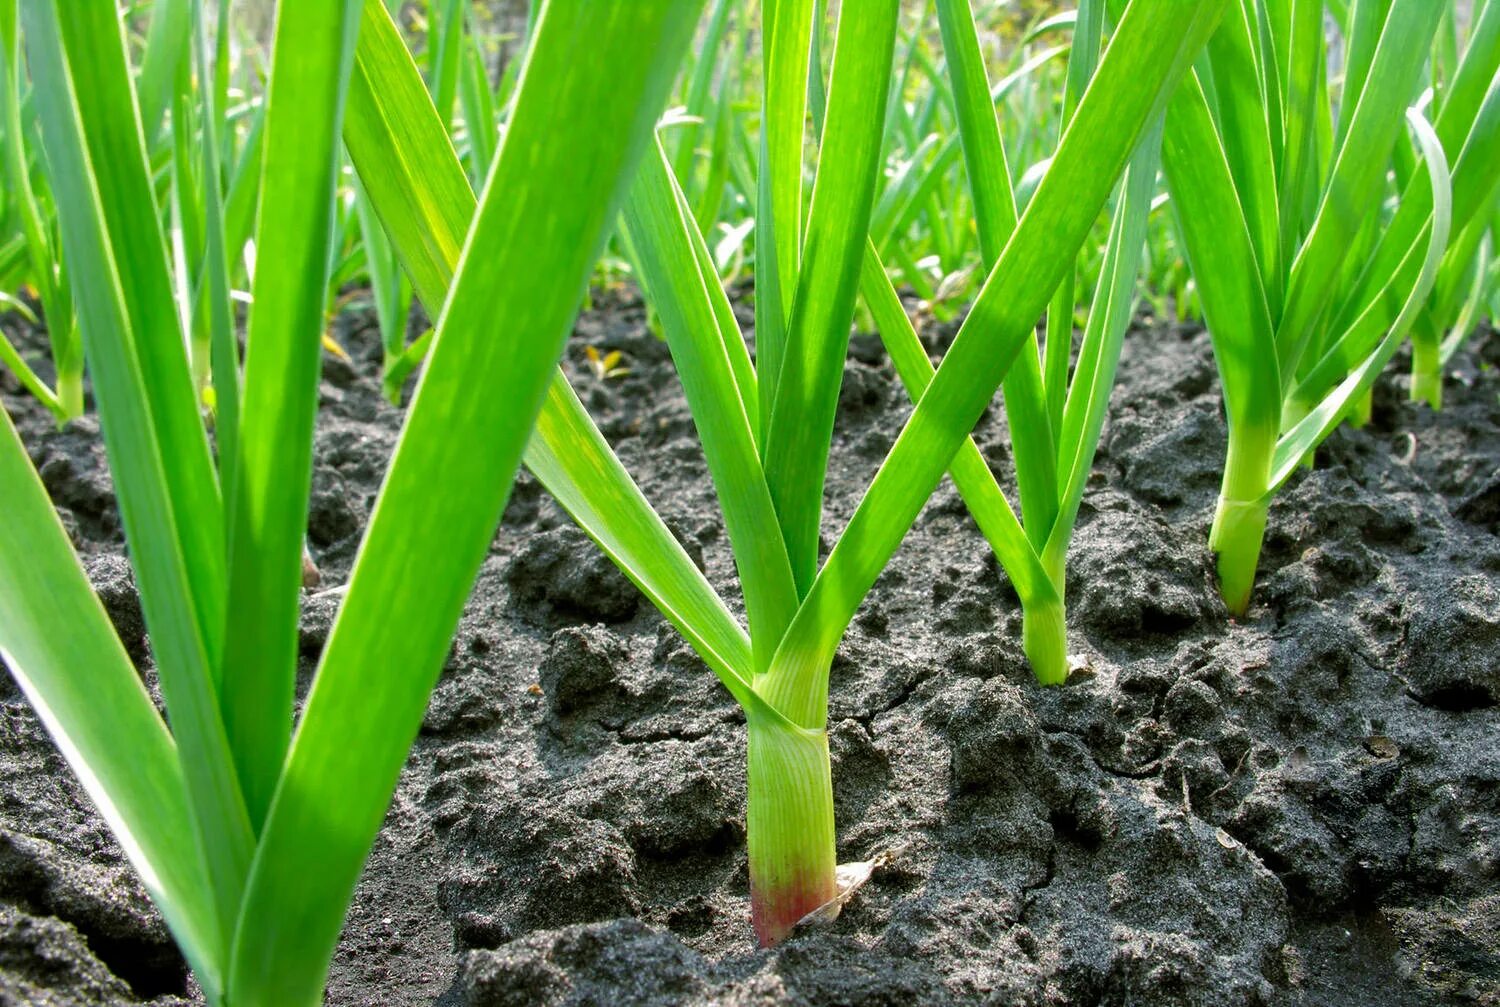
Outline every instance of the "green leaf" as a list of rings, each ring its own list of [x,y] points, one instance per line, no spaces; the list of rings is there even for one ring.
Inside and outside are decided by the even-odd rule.
[[[6,487],[6,519],[0,526],[0,654],[139,874],[206,990],[221,987],[221,932],[188,801],[177,750],[69,544],[67,536],[7,414],[0,410],[0,484]]]
[[[950,472],[955,485],[1025,605],[1056,599],[1048,574],[975,443],[969,437],[955,454]],[[918,402],[936,373],[872,243],[868,246],[862,272],[861,291],[895,369],[914,404]]]
[[[1218,89],[1216,125],[1260,271],[1265,297],[1273,318],[1278,314],[1282,296],[1281,277],[1280,219],[1275,172],[1276,163],[1269,119],[1280,112],[1269,110],[1265,93],[1252,83],[1276,72],[1274,66],[1264,68],[1257,56],[1258,23],[1255,15],[1264,5],[1247,0],[1232,3],[1206,49],[1216,81],[1231,82]]]
[[[237,459],[229,494],[229,612],[220,684],[225,722],[253,828],[259,829],[279,777],[290,736],[297,657],[297,625],[312,465],[312,434],[318,396],[324,304],[327,290],[334,188],[340,157],[337,138],[360,12],[358,0],[335,3],[285,5],[279,10],[269,91],[252,308],[249,317]]]
[[[1072,357],[1076,302],[1075,275],[1071,270],[1064,274],[1047,312],[1042,378],[1046,409],[1046,425],[1055,439],[1060,433],[1067,392],[1069,367]],[[1075,21],[1072,45],[1069,56],[1059,132],[1065,129],[1096,68],[1103,35],[1105,8],[1104,0],[1080,0]],[[1055,526],[1057,511],[1050,504],[1044,514],[1028,514],[1036,531],[1032,534],[1049,534]],[[1055,483],[1058,475],[1054,472],[1048,482]]]
[[[190,0],[153,0],[150,6],[150,20],[138,85],[144,135],[153,141],[161,129],[176,89],[174,85],[183,64],[189,60],[192,23]]]
[[[1273,327],[1259,263],[1235,183],[1203,90],[1195,74],[1183,83],[1169,107],[1162,157],[1172,204],[1184,241],[1185,251],[1198,288],[1220,375],[1231,436],[1272,442],[1279,428],[1281,408],[1280,379],[1275,351]],[[1254,472],[1233,469],[1236,477],[1258,485],[1266,473],[1257,468]]]
[[[744,592],[757,671],[768,666],[774,645],[790,622],[798,601],[787,551],[758,454],[750,416],[730,355],[730,345],[745,346],[730,310],[727,314],[728,333],[721,326],[726,320],[715,306],[729,307],[713,272],[705,272],[701,236],[694,243],[695,226],[673,181],[664,151],[658,145],[644,160],[625,206],[625,227],[663,327],[690,407],[720,503]]]
[[[429,22],[432,27],[428,39],[430,66],[430,87],[441,121],[450,131],[454,123],[454,112],[458,91],[464,42],[464,16],[465,6],[462,0],[429,0],[428,7]]]
[[[800,267],[803,206],[803,148],[808,104],[809,56],[814,8],[812,0],[765,0],[761,17],[763,79],[756,222],[755,300],[757,363],[761,400],[762,449],[766,447]]]
[[[1106,248],[1099,286],[1096,291],[1060,429],[1059,471],[1063,478],[1057,518],[1047,540],[1045,557],[1053,557],[1053,566],[1062,566],[1083,494],[1092,467],[1125,334],[1135,314],[1137,284],[1145,246],[1147,224],[1156,185],[1164,122],[1158,120],[1141,140],[1126,172]]]
[[[1089,232],[1147,123],[1157,114],[1223,12],[1223,0],[1162,0],[1130,4],[1048,171],[932,381],[833,550],[783,641],[760,693],[797,724],[820,727],[826,719],[828,664],[848,621],[905,534],[1030,335],[1051,294]]]
[[[899,5],[895,0],[869,0],[856,16],[840,16],[825,126],[806,237],[780,373],[776,380],[773,413],[765,450],[765,477],[778,514],[799,595],[808,591],[817,568],[823,488],[838,396],[880,159],[882,128]]]
[[[1329,284],[1344,263],[1353,237],[1367,218],[1367,209],[1377,197],[1401,123],[1400,111],[1411,100],[1425,59],[1426,43],[1434,33],[1444,5],[1425,0],[1394,0],[1364,88],[1334,166],[1333,174],[1308,237],[1291,268],[1285,311],[1277,330],[1276,341],[1283,391],[1288,390],[1320,315],[1326,310]]]
[[[379,826],[478,568],[486,555],[530,431],[609,224],[692,34],[700,4],[678,0],[553,0],[543,8],[510,122],[439,321],[432,350],[374,512],[265,825],[235,939],[229,996],[237,1003],[294,1004],[316,1002],[358,874]],[[585,39],[591,59],[576,59]]]
[[[345,139],[372,205],[379,214],[420,297],[428,304],[441,304],[446,296],[476,203],[462,169],[394,23],[377,2],[366,0],[346,114]],[[753,668],[749,640],[720,599],[625,471],[559,371],[554,377],[523,461],[543,485],[684,635],[735,696],[748,695]],[[421,338],[403,356],[403,361],[422,346]]]
[[[5,158],[4,173],[33,277],[47,321],[56,374],[55,389],[49,389],[7,342],[0,348],[5,364],[53,414],[61,424],[82,414],[83,406],[82,385],[83,351],[73,316],[72,300],[53,267],[57,254],[32,182],[21,109],[21,90],[24,73],[17,19],[16,0],[0,0],[0,101],[3,114],[0,153]]]
[[[1279,172],[1278,209],[1281,218],[1279,242],[1282,250],[1292,248],[1302,231],[1304,220],[1300,209],[1307,203],[1316,181],[1316,145],[1321,83],[1326,80],[1325,69],[1326,64],[1324,10],[1322,0],[1281,0],[1290,7],[1289,78],[1286,94],[1286,118],[1282,159]]]
[[[1419,276],[1411,287],[1403,307],[1380,346],[1332,392],[1277,443],[1268,498],[1291,476],[1308,452],[1322,442],[1343,419],[1355,400],[1369,389],[1406,337],[1434,286],[1451,230],[1453,204],[1448,164],[1439,137],[1420,112],[1411,109],[1406,117],[1417,137],[1428,175],[1433,208],[1427,231],[1427,244]]]
[[[380,6],[367,0],[345,123],[345,143],[362,171],[363,183],[423,301],[441,304],[446,299],[475,203],[467,181],[398,30]],[[731,692],[748,700],[753,665],[747,636],[623,468],[561,374],[555,372],[524,462],[556,500],[677,628]],[[404,360],[424,344],[421,338],[404,355]]]
[[[1010,173],[995,114],[982,95],[987,94],[982,56],[967,0],[939,0],[938,10],[970,184],[975,194],[976,222],[985,269],[992,270],[1016,226],[1016,201],[1010,185]],[[1024,526],[1035,550],[1042,546],[1057,514],[1056,444],[1035,332],[1031,332],[1004,380],[1004,405],[1009,422]],[[1071,317],[1067,337],[1071,349]]]
[[[54,172],[63,245],[77,293],[77,305],[116,490],[168,710],[179,749],[222,931],[231,930],[253,843],[212,683],[213,646],[222,628],[209,621],[212,612],[222,615],[222,553],[216,487],[195,409],[128,78],[121,27],[112,6],[73,8],[63,24],[55,0],[27,3],[25,27],[47,156]]]

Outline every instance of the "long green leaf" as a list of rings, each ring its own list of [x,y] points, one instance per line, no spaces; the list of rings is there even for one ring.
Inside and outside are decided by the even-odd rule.
[[[419,296],[430,305],[444,302],[477,202],[396,27],[377,0],[366,0],[346,115],[345,141],[361,173],[367,194],[386,227]],[[524,462],[556,499],[680,630],[731,691],[746,696],[753,671],[749,640],[716,593],[632,481],[559,371],[553,381]]]
[[[54,390],[47,387],[6,341],[3,351],[7,365],[61,422],[81,414],[83,407],[82,388],[83,352],[74,321],[71,300],[53,265],[56,254],[37,195],[32,185],[22,114],[21,86],[24,74],[15,0],[0,0],[0,102],[3,106],[3,140],[4,172],[33,276],[47,322],[57,377]]]
[[[60,27],[89,158],[98,169],[94,178],[126,304],[136,357],[149,394],[149,406],[161,447],[171,499],[178,510],[176,532],[187,569],[199,630],[212,667],[220,655],[225,609],[223,529],[217,481],[192,386],[179,318],[171,287],[166,250],[133,97],[120,20],[108,5],[70,5]],[[75,265],[69,266],[76,277],[82,271]]]
[[[763,90],[756,206],[755,304],[757,364],[761,394],[762,450],[766,448],[800,265],[803,204],[803,150],[808,100],[809,56],[814,8],[812,0],[766,0],[761,7]]]
[[[883,120],[899,6],[896,0],[868,0],[855,15],[848,7],[840,17],[825,126],[806,237],[765,452],[766,479],[778,514],[799,595],[809,590],[817,568],[824,479],[878,169]]]
[[[1071,271],[1064,274],[1047,312],[1045,343],[1043,349],[1042,378],[1046,399],[1046,421],[1054,439],[1059,435],[1065,406],[1069,369],[1073,351],[1074,319],[1077,295],[1075,274]],[[1068,61],[1059,134],[1064,130],[1096,68],[1103,37],[1105,6],[1104,0],[1080,0],[1076,14],[1072,43]],[[1047,514],[1031,515],[1033,523],[1045,528],[1056,520],[1055,511],[1049,505]]]
[[[220,926],[188,802],[177,750],[72,551],[66,534],[9,418],[0,409],[0,484],[6,487],[6,518],[0,525],[0,653],[142,879],[205,988],[213,991],[222,985]]]
[[[1444,5],[1426,0],[1394,0],[1372,64],[1369,79],[1356,107],[1313,227],[1291,268],[1285,313],[1278,326],[1276,340],[1283,390],[1288,390],[1319,317],[1327,310],[1326,293],[1329,282],[1345,262],[1349,247],[1384,179],[1388,157],[1401,128],[1401,112],[1411,100],[1425,59],[1426,44],[1435,30]]]
[[[200,520],[216,528],[217,500],[192,500],[173,492],[172,474],[185,475],[197,454],[173,455],[174,446],[200,451],[209,493],[214,487],[201,432],[164,426],[168,406],[193,409],[186,361],[174,312],[126,69],[121,27],[112,8],[91,5],[71,12],[65,28],[54,0],[27,3],[25,24],[46,151],[58,184],[58,209],[64,249],[75,278],[79,316],[116,489],[173,730],[180,750],[202,850],[223,934],[231,930],[253,843],[212,684],[212,660],[201,620],[208,607],[191,579],[192,569],[222,568],[222,541],[213,542],[214,556],[193,556],[182,546]],[[125,119],[110,117],[111,109],[79,104],[85,94],[108,106],[99,89],[112,87],[127,105]],[[123,234],[109,225],[144,216],[151,226],[142,236]],[[103,176],[94,171],[100,154],[116,156]],[[167,327],[167,336],[141,329],[148,320]],[[165,384],[151,383],[152,364],[160,366]],[[146,205],[121,205],[133,191]],[[125,266],[125,254],[142,256]],[[219,586],[207,579],[204,591]]]
[[[1257,56],[1258,21],[1255,13],[1263,6],[1253,0],[1239,0],[1231,4],[1218,30],[1206,48],[1215,80],[1228,82],[1218,90],[1216,125],[1240,201],[1272,317],[1277,317],[1281,300],[1280,229],[1274,152],[1269,119],[1277,113],[1268,109],[1266,94],[1254,83],[1275,72],[1275,67],[1262,67]]]
[[[359,870],[377,831],[477,570],[486,553],[592,265],[693,32],[700,3],[677,0],[553,0],[543,8],[510,122],[440,319],[432,351],[372,518],[264,828],[235,941],[229,993],[238,1003],[301,1004],[316,1001]],[[576,59],[585,43],[592,58]]]
[[[1049,169],[939,369],[826,562],[782,644],[761,693],[796,724],[821,727],[826,717],[828,667],[837,643],[857,607],[900,542],[1025,343],[1063,272],[1070,266],[1149,120],[1164,109],[1166,100],[1223,13],[1224,0],[1138,0],[1127,9]]]
[[[317,403],[324,302],[327,290],[334,187],[340,155],[337,138],[360,12],[359,0],[336,3],[289,4],[279,7],[268,105],[252,309],[249,317],[239,449],[229,495],[229,612],[220,684],[224,718],[252,825],[258,831],[278,779],[290,737],[297,654],[297,623],[312,463],[312,432]]]
[[[966,440],[954,457],[950,473],[958,491],[1005,570],[1022,602],[1053,600],[1054,593],[1049,577],[1020,523],[972,438]],[[912,402],[917,403],[936,373],[872,243],[867,249],[862,275],[862,295],[874,318],[883,343]]]
[[[1231,428],[1274,438],[1280,422],[1280,379],[1274,347],[1273,325],[1260,266],[1227,159],[1203,89],[1195,74],[1183,83],[1169,109],[1162,157],[1171,199],[1200,296],[1223,386],[1222,390]]]
[[[1062,567],[1081,500],[1092,467],[1124,338],[1135,313],[1137,283],[1144,252],[1148,219],[1160,162],[1163,122],[1158,120],[1143,137],[1126,172],[1105,253],[1103,266],[1061,425],[1059,440],[1059,471],[1062,477],[1058,516],[1048,536],[1044,558],[1051,558],[1053,567]]]
[[[970,184],[975,193],[976,224],[984,267],[992,270],[1016,226],[1016,200],[1010,184],[1009,169],[994,111],[981,96],[987,91],[982,56],[967,0],[939,0],[938,11]],[[1034,331],[1004,378],[1004,404],[1011,433],[1023,522],[1033,547],[1039,550],[1055,518],[1057,502],[1056,444],[1036,337]],[[1070,318],[1067,328],[1070,349],[1072,327]],[[987,195],[978,195],[986,189],[994,190]]]
[[[756,447],[754,434],[708,285],[719,283],[713,273],[705,273],[688,229],[696,227],[680,199],[664,152],[658,146],[645,157],[625,205],[625,224],[680,375],[720,503],[744,592],[757,671],[768,667],[773,649],[795,612],[798,598],[786,547]],[[732,337],[744,346],[737,330]]]
[[[191,13],[190,0],[153,0],[150,11],[150,20],[138,85],[144,132],[148,139],[155,137],[162,127],[174,93],[174,83],[183,64],[188,61],[190,52]]]
[[[1404,305],[1379,347],[1331,393],[1277,444],[1269,491],[1273,493],[1291,476],[1308,452],[1322,442],[1342,420],[1356,398],[1367,391],[1404,340],[1434,285],[1451,230],[1453,204],[1448,166],[1441,141],[1433,128],[1418,111],[1411,110],[1407,117],[1417,137],[1426,167],[1434,209],[1427,230],[1427,244],[1418,278],[1410,289]]]

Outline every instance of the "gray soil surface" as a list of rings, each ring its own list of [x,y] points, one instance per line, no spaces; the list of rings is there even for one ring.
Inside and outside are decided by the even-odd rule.
[[[743,718],[700,661],[530,478],[523,475],[481,574],[350,914],[327,996],[336,1005],[1001,1004],[1328,1005],[1500,1004],[1500,338],[1479,336],[1456,363],[1440,415],[1406,404],[1399,366],[1380,389],[1371,426],[1337,432],[1276,503],[1251,616],[1234,624],[1216,596],[1206,543],[1225,434],[1209,343],[1202,332],[1147,323],[1132,331],[1070,560],[1071,647],[1084,665],[1065,688],[1034,686],[1019,647],[1019,604],[951,486],[941,486],[850,629],[833,671],[831,727],[841,860],[897,853],[835,923],[765,952],[753,947],[746,890]],[[197,1000],[192,981],[139,883],[8,676],[0,682],[0,1004],[172,1004]],[[567,363],[583,398],[639,483],[734,607],[740,602],[711,484],[664,346],[650,335],[637,299],[611,293],[580,319]],[[339,331],[355,363],[326,362],[309,537],[328,589],[345,579],[401,419],[378,395],[379,345],[366,317],[352,316]],[[150,657],[94,419],[59,432],[7,375],[0,389],[111,613],[149,681]],[[830,537],[849,516],[908,408],[877,340],[856,336],[847,367],[826,506]],[[337,595],[313,592],[304,603],[304,689],[336,611]],[[1002,413],[995,408],[976,431],[982,450],[1008,487],[1012,475]],[[623,351],[630,374],[600,381],[585,366],[584,346]],[[936,354],[953,326],[926,326]]]

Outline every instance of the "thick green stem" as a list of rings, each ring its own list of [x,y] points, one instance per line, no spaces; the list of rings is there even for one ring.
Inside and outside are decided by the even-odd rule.
[[[1231,615],[1243,616],[1248,608],[1266,525],[1270,497],[1269,476],[1276,443],[1275,436],[1255,435],[1237,437],[1231,428],[1224,478],[1210,537],[1210,548],[1216,553],[1221,595]]]
[[[1065,590],[1065,554],[1056,556],[1051,548],[1045,550],[1042,557],[1051,590],[1023,600],[1022,642],[1024,650],[1039,683],[1045,685],[1060,685],[1066,680],[1068,672]]]
[[[83,361],[80,353],[77,360],[57,360],[56,395],[60,410],[59,419],[60,425],[82,416],[84,411]]]
[[[1023,607],[1022,636],[1023,647],[1038,682],[1044,685],[1060,685],[1066,680],[1068,669],[1065,604],[1060,596]]]
[[[830,759],[826,731],[801,729],[770,714],[751,710],[748,719],[748,791],[747,832],[753,925],[762,946],[771,946],[784,939],[800,919],[836,897],[836,856]]]
[[[1412,331],[1413,348],[1410,399],[1415,402],[1424,402],[1436,411],[1442,408],[1442,373],[1440,341],[1433,335],[1425,334],[1418,329]]]

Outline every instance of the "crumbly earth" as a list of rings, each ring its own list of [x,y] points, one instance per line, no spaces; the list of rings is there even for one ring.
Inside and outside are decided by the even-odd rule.
[[[350,914],[327,994],[335,1005],[1016,1004],[1020,1005],[1500,1005],[1500,337],[1479,335],[1454,365],[1441,414],[1407,404],[1399,364],[1377,393],[1372,424],[1336,433],[1275,504],[1253,610],[1233,623],[1217,597],[1206,547],[1225,430],[1209,343],[1200,331],[1145,321],[1131,333],[1069,564],[1070,643],[1081,667],[1064,688],[1033,685],[1019,647],[1019,604],[950,484],[941,486],[851,627],[833,671],[831,729],[841,860],[895,853],[836,923],[764,952],[752,946],[744,854],[744,720],[701,662],[531,479],[523,474],[479,579]],[[194,985],[137,880],[7,676],[0,700],[0,1004],[170,1004],[196,1001]],[[632,294],[605,294],[580,318],[566,364],[585,401],[639,483],[734,607],[740,602],[711,484],[667,355]],[[307,686],[346,577],[401,419],[378,395],[379,350],[367,316],[353,315],[339,332],[354,361],[326,360],[309,533],[324,585],[306,598],[301,645]],[[151,662],[94,419],[60,432],[7,376],[0,386],[106,604],[149,681]],[[847,520],[909,407],[876,338],[856,336],[847,366],[826,503],[829,538]],[[986,457],[1011,487],[1003,409],[992,409],[975,434]],[[629,375],[601,380],[587,366],[584,347],[622,350]],[[935,355],[954,326],[925,325]]]

